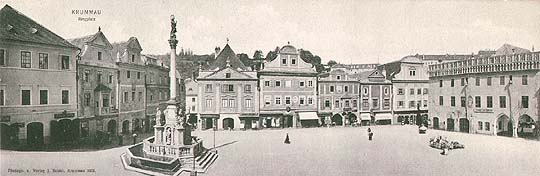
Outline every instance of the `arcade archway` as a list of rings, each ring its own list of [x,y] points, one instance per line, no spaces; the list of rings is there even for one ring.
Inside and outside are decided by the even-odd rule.
[[[331,121],[332,119],[332,124],[337,125],[335,126],[339,126],[343,124],[342,117],[340,114],[335,114],[334,116],[333,114]]]
[[[41,148],[42,147],[44,143],[43,128],[43,124],[40,122],[32,122],[27,125],[27,145],[33,149]]]
[[[459,131],[462,132],[469,133],[470,125],[469,127],[470,123],[469,120],[465,118],[460,118],[459,121]]]
[[[107,124],[107,131],[112,135],[116,135],[117,127],[116,120],[110,120]]]
[[[450,118],[447,118],[447,130],[450,131],[454,131],[454,119]]]
[[[500,115],[497,119],[497,135],[499,136],[503,136],[512,137],[513,132],[512,131],[513,127],[512,122],[511,122],[509,117],[505,115]]]
[[[10,149],[16,146],[18,142],[18,136],[19,128],[14,124],[10,125],[3,123],[2,123],[0,127],[1,131],[1,142],[0,140],[1,148],[4,149]]]
[[[130,133],[129,128],[129,120],[124,120],[122,124],[122,134],[128,134]]]
[[[227,130],[232,129],[234,129],[234,119],[230,118],[227,118],[223,119],[223,129]]]
[[[535,123],[535,122],[529,115],[525,114],[519,118],[518,125],[518,132],[517,130],[518,137],[528,138],[529,137],[533,137],[534,131],[533,126]]]
[[[435,129],[439,129],[439,118],[438,117],[434,117],[433,120],[433,128]]]

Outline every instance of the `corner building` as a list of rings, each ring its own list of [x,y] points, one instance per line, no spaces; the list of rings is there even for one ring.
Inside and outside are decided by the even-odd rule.
[[[470,133],[519,137],[530,137],[533,132],[532,125],[539,122],[538,103],[540,88],[540,51],[515,54],[499,55],[488,57],[473,57],[460,61],[433,65],[429,66],[430,84],[430,106],[429,115],[431,119],[433,128]]]

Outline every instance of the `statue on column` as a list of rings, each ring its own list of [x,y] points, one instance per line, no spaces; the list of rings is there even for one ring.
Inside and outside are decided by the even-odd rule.
[[[172,40],[176,40],[176,36],[175,33],[177,32],[176,27],[176,23],[177,23],[175,19],[174,15],[171,15],[171,26],[170,39]]]
[[[159,107],[157,108],[156,109],[156,115],[155,119],[156,125],[161,125],[161,114],[162,114],[160,110],[159,111]]]

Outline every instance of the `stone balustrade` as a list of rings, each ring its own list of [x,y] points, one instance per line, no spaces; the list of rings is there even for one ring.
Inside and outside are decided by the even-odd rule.
[[[143,145],[143,150],[147,155],[160,156],[164,156],[173,158],[188,157],[192,157],[196,156],[203,150],[202,147],[203,145],[202,140],[198,139],[191,145],[184,145],[180,146],[172,145],[157,144],[153,143],[153,137],[148,139],[144,140]]]

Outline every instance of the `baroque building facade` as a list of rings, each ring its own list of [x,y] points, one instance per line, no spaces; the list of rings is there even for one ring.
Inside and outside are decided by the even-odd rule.
[[[347,66],[340,64],[336,64],[331,67],[328,74],[320,75],[318,83],[319,98],[318,113],[322,117],[321,121],[322,125],[330,125],[345,126],[357,122],[359,115],[359,104],[358,97],[359,99],[360,82],[356,79],[357,71],[352,71],[347,68]]]

